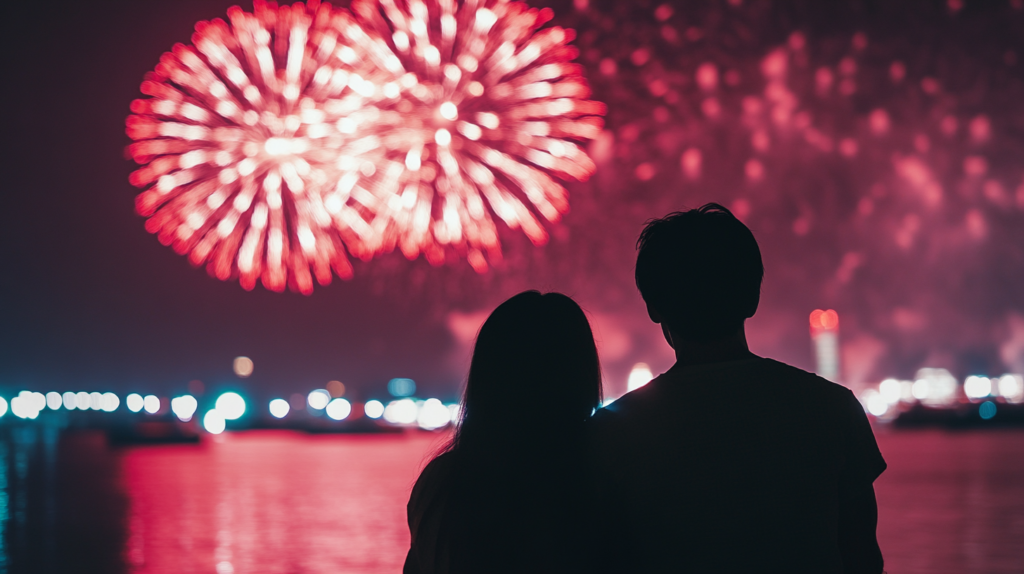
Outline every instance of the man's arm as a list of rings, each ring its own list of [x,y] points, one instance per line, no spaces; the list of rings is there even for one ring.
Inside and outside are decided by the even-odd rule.
[[[880,574],[883,570],[883,557],[876,538],[877,516],[877,504],[872,483],[853,479],[845,481],[841,487],[839,501],[839,547],[843,562],[843,574]]]
[[[846,402],[846,412],[849,419],[846,434],[847,442],[844,455],[847,464],[839,484],[839,545],[844,565],[844,573],[863,574],[879,574],[883,572],[883,557],[877,541],[876,532],[878,517],[877,503],[873,487],[874,480],[882,474],[887,466],[880,452],[868,419],[863,408],[851,392],[847,391]]]

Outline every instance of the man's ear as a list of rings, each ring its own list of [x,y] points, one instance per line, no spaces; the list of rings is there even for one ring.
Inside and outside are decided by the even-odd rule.
[[[659,324],[663,323],[663,318],[658,311],[653,308],[650,304],[646,304],[648,314],[650,318],[654,323]]]
[[[759,304],[760,294],[760,289],[758,289],[757,293],[751,302],[750,306],[744,318],[749,318],[753,317],[757,309]]]

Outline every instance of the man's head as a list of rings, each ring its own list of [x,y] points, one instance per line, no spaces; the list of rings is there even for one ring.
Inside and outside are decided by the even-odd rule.
[[[757,308],[764,271],[759,248],[750,230],[723,206],[711,202],[697,209],[670,213],[664,218],[648,221],[637,242],[636,282],[653,320],[663,323],[677,337],[698,342],[707,342],[730,337],[738,331],[745,319],[753,316]]]

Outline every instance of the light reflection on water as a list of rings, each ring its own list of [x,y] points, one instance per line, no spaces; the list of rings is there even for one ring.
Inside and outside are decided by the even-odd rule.
[[[399,572],[408,543],[404,512],[408,493],[419,471],[444,435],[421,433],[380,436],[314,436],[284,432],[256,432],[220,435],[200,445],[160,446],[111,449],[101,434],[68,433],[61,436],[56,428],[40,425],[0,430],[0,572],[207,573],[343,572],[358,573]],[[915,574],[1010,573],[1024,570],[1024,431],[960,432],[879,430],[878,440],[890,467],[876,485],[880,509],[879,537],[890,573]]]
[[[946,432],[935,430],[887,432],[876,432],[880,447],[890,467],[875,484],[879,506],[879,540],[886,559],[886,571],[895,574],[947,574],[972,573],[1007,574],[1024,572],[1024,432],[1017,430]]]
[[[6,535],[0,537],[0,571],[7,571],[8,567],[8,556],[6,540],[7,524],[9,516],[8,473],[4,471],[8,468],[8,446],[6,442],[0,442],[0,531]]]
[[[131,449],[122,457],[123,479],[130,501],[128,556],[135,573],[214,572],[221,574],[252,572],[399,572],[409,540],[404,515],[407,496],[425,458],[441,436],[418,433],[400,436],[311,436],[280,431],[222,435],[202,445]]]

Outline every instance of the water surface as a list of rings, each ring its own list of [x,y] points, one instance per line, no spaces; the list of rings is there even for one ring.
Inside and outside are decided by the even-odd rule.
[[[5,429],[0,449],[0,572],[183,573],[399,573],[408,541],[404,512],[408,493],[418,473],[445,435],[415,432],[402,435],[310,435],[277,431],[225,434],[198,445],[110,448],[101,433],[60,433],[54,428],[42,426]],[[894,431],[878,429],[878,441],[890,467],[875,484],[880,508],[879,536],[889,574],[1024,573],[1024,431]]]

